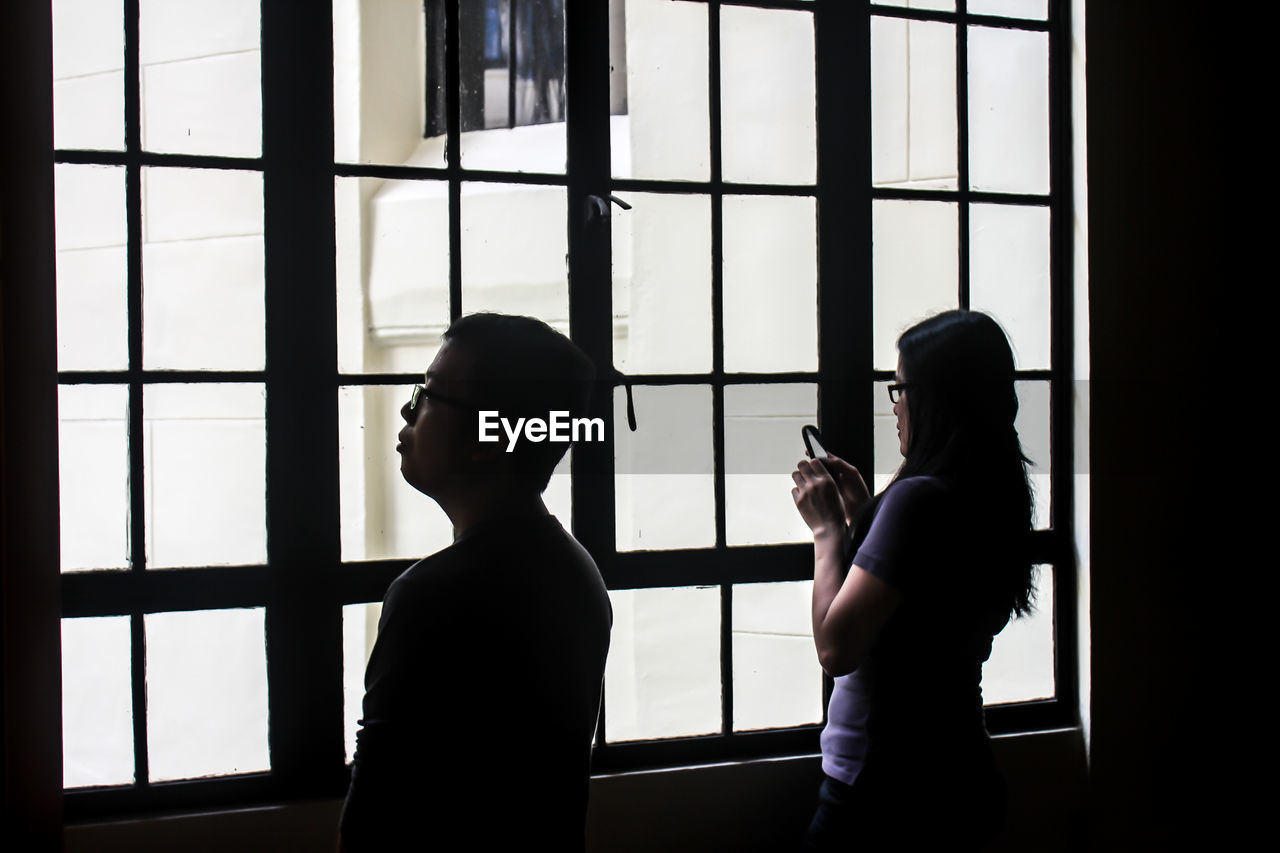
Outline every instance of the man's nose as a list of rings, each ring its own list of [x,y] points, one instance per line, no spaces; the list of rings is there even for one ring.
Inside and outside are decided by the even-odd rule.
[[[411,424],[414,419],[414,415],[407,402],[402,405],[400,413],[405,422]]]

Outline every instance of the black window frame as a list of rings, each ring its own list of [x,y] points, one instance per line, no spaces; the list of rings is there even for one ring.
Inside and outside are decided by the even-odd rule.
[[[1051,368],[1018,372],[1019,379],[1048,380],[1051,394],[1052,526],[1034,536],[1035,561],[1053,566],[1056,698],[987,708],[988,729],[997,734],[1074,725],[1078,720],[1072,501],[1072,303],[1068,3],[1051,0],[1045,22],[968,15],[964,0],[951,13],[833,0],[680,0],[708,6],[711,175],[703,182],[620,179],[609,174],[609,4],[591,0],[566,0],[567,171],[562,175],[462,169],[460,159],[458,2],[444,2],[446,165],[432,168],[334,162],[331,8],[303,14],[284,0],[262,0],[262,157],[255,158],[158,154],[142,150],[139,135],[138,0],[124,0],[126,146],[121,152],[56,150],[54,161],[125,167],[128,241],[129,368],[122,371],[60,371],[58,383],[128,385],[130,435],[141,435],[143,386],[163,382],[261,382],[266,388],[268,555],[266,565],[146,570],[141,489],[131,496],[132,567],[127,571],[66,573],[60,578],[63,617],[129,615],[132,628],[135,754],[141,781],[124,786],[67,790],[66,815],[75,822],[141,812],[342,796],[349,772],[343,757],[342,605],[377,601],[407,560],[342,561],[339,537],[338,392],[343,386],[414,384],[417,374],[343,374],[337,369],[334,180],[352,176],[448,182],[451,319],[462,306],[460,202],[463,181],[563,186],[567,192],[571,336],[603,367],[612,364],[611,272],[609,218],[590,217],[593,198],[635,192],[693,193],[712,198],[713,368],[706,374],[602,375],[590,413],[608,418],[617,386],[682,383],[712,386],[716,472],[716,544],[709,548],[620,553],[616,550],[612,477],[613,438],[576,448],[573,457],[573,532],[596,558],[610,589],[715,585],[721,597],[722,732],[713,735],[620,743],[605,741],[606,695],[593,769],[608,772],[815,752],[821,725],[746,732],[733,730],[732,609],[734,584],[811,579],[810,545],[730,546],[725,545],[723,390],[733,384],[817,383],[821,425],[832,449],[871,471],[873,396],[892,373],[872,367],[872,202],[879,199],[946,200],[960,207],[959,305],[968,305],[968,208],[973,202],[1046,206],[1051,212]],[[263,174],[266,290],[266,368],[261,371],[158,371],[141,369],[141,171],[151,166],[253,170]],[[261,773],[174,782],[147,782],[143,617],[146,613],[264,606],[269,694],[271,770]],[[812,196],[818,216],[818,371],[762,374],[725,372],[721,280],[721,206],[725,194]],[[719,9],[728,5],[788,9],[814,15],[817,109],[817,181],[810,185],[740,184],[724,181],[720,165]],[[872,15],[955,24],[960,183],[956,190],[885,189],[871,186],[869,23]],[[976,25],[1048,32],[1051,191],[1041,197],[968,190],[966,98],[967,27]],[[141,441],[130,446],[130,476],[142,482]]]

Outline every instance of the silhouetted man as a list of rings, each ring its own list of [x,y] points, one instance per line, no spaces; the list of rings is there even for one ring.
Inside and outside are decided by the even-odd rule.
[[[363,716],[341,828],[344,853],[375,850],[583,849],[591,747],[612,620],[607,592],[592,558],[547,510],[540,496],[569,443],[526,425],[582,413],[595,369],[584,353],[562,335],[533,318],[478,313],[457,320],[445,333],[443,346],[401,414],[407,424],[399,433],[402,475],[408,483],[436,501],[454,524],[454,544],[406,569],[388,588],[366,676]]]

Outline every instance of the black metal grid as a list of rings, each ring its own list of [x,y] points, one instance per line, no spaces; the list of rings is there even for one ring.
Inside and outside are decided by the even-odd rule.
[[[722,731],[717,735],[631,743],[606,743],[602,708],[595,768],[604,771],[815,751],[818,727],[733,732],[732,585],[738,583],[808,579],[813,571],[809,546],[725,546],[723,401],[726,384],[817,383],[821,422],[834,450],[868,471],[872,460],[872,392],[891,374],[871,366],[871,206],[879,198],[956,202],[960,215],[958,303],[968,307],[968,207],[974,203],[1048,206],[1051,211],[1052,368],[1019,372],[1018,378],[1049,380],[1051,389],[1053,529],[1035,535],[1036,560],[1054,567],[1056,699],[987,709],[993,733],[1069,724],[1076,719],[1074,582],[1069,511],[1072,502],[1070,396],[1071,318],[1070,152],[1067,3],[1050,0],[1047,21],[1024,21],[968,14],[963,0],[949,13],[837,0],[687,0],[708,5],[711,176],[702,182],[612,178],[609,161],[608,3],[566,0],[567,170],[565,174],[463,170],[460,161],[458,4],[446,1],[445,102],[447,157],[444,168],[334,163],[331,81],[332,34],[327,14],[299,15],[281,0],[262,0],[263,156],[252,158],[158,154],[140,149],[138,0],[125,0],[126,143],[124,152],[56,151],[56,161],[126,167],[129,342],[127,371],[62,371],[60,384],[127,384],[129,391],[130,479],[141,483],[142,389],[148,384],[171,382],[256,382],[267,387],[268,564],[147,571],[145,567],[142,490],[131,490],[131,570],[63,575],[64,616],[130,615],[132,628],[136,785],[67,792],[68,815],[73,819],[177,807],[258,802],[268,798],[340,795],[346,784],[342,759],[341,604],[379,600],[406,560],[341,562],[338,518],[336,390],[343,385],[412,384],[417,374],[337,373],[332,182],[336,176],[448,181],[451,320],[462,314],[460,197],[462,180],[561,186],[567,188],[571,336],[602,366],[612,363],[609,222],[588,223],[581,214],[589,197],[618,191],[699,194],[711,198],[713,367],[710,373],[616,376],[600,383],[592,400],[595,413],[611,412],[613,389],[621,384],[709,384],[713,394],[716,536],[714,548],[617,553],[612,480],[597,473],[612,465],[613,439],[576,448],[573,461],[574,532],[595,557],[611,589],[714,584],[721,592]],[[264,173],[268,361],[264,371],[148,371],[142,369],[141,282],[141,168],[150,166],[252,170]],[[271,772],[164,784],[147,782],[143,613],[248,606],[265,607],[271,719]],[[818,128],[817,181],[811,185],[738,184],[722,180],[720,153],[719,8],[752,5],[814,14]],[[732,375],[723,371],[722,205],[725,194],[814,196],[818,213],[818,371]],[[879,189],[870,185],[870,15],[953,23],[956,29],[959,188],[952,190]],[[1046,196],[968,190],[967,32],[972,25],[1038,30],[1049,34],[1051,192]]]

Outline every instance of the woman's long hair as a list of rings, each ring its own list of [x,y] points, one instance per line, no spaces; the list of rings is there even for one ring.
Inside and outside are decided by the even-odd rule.
[[[1019,616],[1031,612],[1034,580],[1026,545],[1032,522],[1032,498],[1026,463],[1014,423],[1018,409],[1012,353],[1005,333],[991,317],[978,311],[954,310],[935,315],[907,329],[898,340],[908,417],[908,445],[905,459],[893,481],[915,476],[935,476],[951,482],[985,534],[983,549],[992,568],[992,592],[1008,601],[1007,611]],[[872,500],[856,521],[870,518],[883,492]]]

